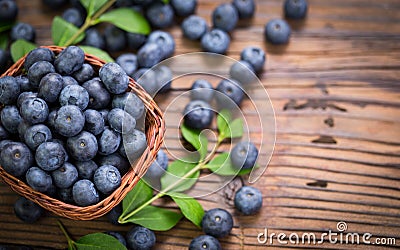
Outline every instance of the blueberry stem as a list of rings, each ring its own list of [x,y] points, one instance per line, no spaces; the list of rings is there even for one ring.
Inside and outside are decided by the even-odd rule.
[[[76,250],[77,249],[75,245],[75,243],[71,238],[65,228],[62,223],[58,220],[57,223],[59,226],[61,230],[65,236],[67,240],[68,244],[68,249],[72,249]]]

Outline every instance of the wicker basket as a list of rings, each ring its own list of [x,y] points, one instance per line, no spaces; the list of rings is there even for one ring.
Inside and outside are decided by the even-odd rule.
[[[148,146],[141,157],[122,178],[120,187],[114,191],[111,195],[102,200],[97,204],[85,207],[81,207],[65,203],[59,200],[50,197],[42,193],[36,191],[31,188],[24,182],[9,174],[0,166],[0,176],[14,191],[38,204],[44,208],[60,216],[76,220],[91,220],[104,215],[108,212],[115,206],[122,201],[126,194],[132,189],[147,170],[153,160],[154,160],[163,140],[165,129],[165,125],[162,113],[158,106],[153,100],[134,80],[130,78],[129,90],[136,94],[143,102],[147,111],[145,121],[147,140]],[[25,58],[23,57],[7,70],[2,76],[9,75],[14,76],[21,75]],[[104,61],[94,56],[85,54],[85,62],[90,64],[97,72],[101,66],[105,64]],[[57,55],[62,51],[63,47],[51,46],[42,46],[51,49]]]

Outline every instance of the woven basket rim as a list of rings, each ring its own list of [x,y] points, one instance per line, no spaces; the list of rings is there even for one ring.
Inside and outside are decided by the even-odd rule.
[[[60,216],[76,220],[91,220],[104,215],[120,202],[125,196],[137,183],[147,170],[150,165],[154,160],[163,142],[165,131],[165,125],[163,113],[150,95],[138,84],[130,77],[128,90],[134,93],[141,99],[145,106],[146,111],[145,118],[145,131],[147,138],[147,147],[141,157],[132,164],[130,170],[122,178],[120,187],[111,194],[96,204],[90,206],[84,207],[69,204],[41,193],[34,190],[21,180],[9,174],[0,165],[0,176],[15,192],[36,203],[46,209]],[[9,68],[6,72],[1,75],[2,77],[8,75],[16,76],[22,73],[26,55]],[[85,53],[85,63],[89,63],[98,73],[98,68],[105,64],[105,61],[95,56]],[[53,51],[57,55],[66,47],[54,46],[41,46],[41,48],[47,48]]]

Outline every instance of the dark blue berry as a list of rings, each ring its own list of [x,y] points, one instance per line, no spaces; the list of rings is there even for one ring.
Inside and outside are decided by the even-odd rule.
[[[145,43],[147,38],[146,37],[145,35],[137,33],[131,33],[127,32],[126,34],[126,38],[129,49],[137,50],[138,49]]]
[[[108,122],[111,128],[113,128],[116,132],[121,133],[125,133],[123,134],[129,133],[135,128],[136,124],[136,120],[129,114],[123,110],[118,108],[113,108],[115,109],[110,110],[108,114]]]
[[[137,69],[138,66],[137,57],[135,54],[131,53],[125,53],[127,54],[123,54],[118,57],[117,56],[116,62],[126,73],[127,75],[132,76]]]
[[[2,141],[9,138],[9,134],[5,128],[1,125],[0,126],[0,141]]]
[[[42,169],[46,171],[52,171],[62,166],[66,160],[67,160],[68,156],[64,148],[60,143],[52,142],[44,142],[36,149],[35,158],[37,165]]]
[[[19,137],[21,141],[21,142],[25,142],[25,133],[28,128],[31,127],[31,124],[30,124],[24,120],[22,118],[22,121],[18,124],[18,128],[17,129]]]
[[[214,28],[220,29],[229,32],[233,30],[235,28],[238,21],[238,12],[237,10],[232,4],[228,3],[224,3],[220,5],[213,11],[212,16],[213,24]]]
[[[249,186],[243,186],[237,191],[235,195],[234,202],[236,209],[245,215],[252,215],[256,213],[261,209],[262,205],[262,194],[259,189]]]
[[[91,79],[94,74],[95,73],[93,68],[90,64],[84,63],[80,69],[73,73],[73,75],[72,75],[78,82],[83,83]]]
[[[237,9],[239,16],[240,19],[244,19],[253,17],[255,12],[256,6],[255,1],[253,0],[233,0],[232,5]]]
[[[103,165],[98,168],[95,172],[93,179],[96,187],[100,192],[106,195],[110,194],[121,185],[121,176],[117,168],[111,165]]]
[[[135,226],[129,231],[128,232],[126,237],[127,245],[130,249],[146,250],[150,250],[155,245],[156,241],[156,237],[153,231],[141,226]]]
[[[84,63],[85,57],[84,51],[80,48],[77,46],[69,46],[61,51],[61,52],[54,61],[54,66],[58,73],[62,74],[63,75],[70,75],[81,68]]]
[[[284,4],[284,8],[285,16],[286,18],[297,19],[302,19],[306,17],[307,13],[308,5],[307,0],[286,0]]]
[[[77,161],[76,160],[75,165],[78,171],[78,175],[80,179],[89,179],[89,180],[93,178],[94,173],[98,167],[98,165],[92,160],[88,160],[90,161]]]
[[[175,43],[174,39],[171,34],[168,33],[164,31],[158,30],[156,30],[151,33],[148,38],[147,42],[150,43],[156,43],[161,49],[162,54],[162,58],[165,59],[173,55],[173,54],[175,50]]]
[[[72,187],[69,188],[57,189],[57,195],[60,200],[66,203],[73,204],[74,202],[72,192]]]
[[[37,93],[35,92],[23,92],[18,96],[17,103],[17,107],[19,107],[20,108],[23,102],[28,99],[32,98],[36,98],[37,97]]]
[[[119,204],[112,208],[106,215],[107,218],[109,222],[115,225],[120,225],[120,222],[119,224],[118,220],[122,213],[122,203],[119,203]]]
[[[211,83],[206,80],[202,79],[199,79],[193,82],[190,93],[192,101],[193,100],[200,100],[210,103],[213,98],[214,94],[214,90],[211,84]]]
[[[156,81],[157,87],[157,93],[164,93],[171,89],[171,84],[173,76],[173,74],[170,68],[164,65],[157,65],[153,70],[155,73],[155,75],[157,82]]]
[[[52,134],[49,128],[46,126],[42,124],[37,124],[27,128],[24,134],[24,140],[28,147],[32,150],[36,150],[37,147],[44,142],[50,141],[52,138]]]
[[[21,121],[22,123],[22,119],[20,114],[18,111],[17,107],[9,105],[2,108],[0,115],[1,122],[3,126],[7,131],[8,132],[14,134],[18,133],[18,126]]]
[[[111,98],[110,94],[107,90],[104,85],[101,81],[100,78],[96,77],[86,82],[82,85],[87,91],[89,94],[89,101],[88,108],[95,109],[103,109],[107,107],[111,100]]]
[[[52,110],[49,114],[47,119],[46,124],[47,125],[51,128],[53,129],[54,127],[54,122],[57,114],[57,110],[55,109],[56,110]]]
[[[201,44],[204,51],[209,52],[221,54],[225,54],[230,44],[230,38],[228,34],[224,31],[219,29],[214,29],[204,34],[201,40]]]
[[[117,151],[121,141],[121,137],[119,133],[108,127],[105,127],[104,131],[102,132],[98,138],[98,153],[101,155],[108,155],[113,153]]]
[[[0,103],[6,105],[14,103],[17,99],[20,93],[21,92],[19,83],[18,83],[14,77],[10,76],[2,76],[4,77],[0,77]]]
[[[85,17],[82,14],[78,9],[74,8],[67,8],[62,14],[62,18],[66,21],[78,27],[80,27],[84,22]]]
[[[214,114],[213,110],[209,104],[201,100],[194,100],[190,102],[189,102],[185,108],[183,113],[184,117],[184,121],[187,126],[194,129],[204,129],[209,127],[212,121]]]
[[[204,232],[208,235],[210,235],[217,238],[221,238],[227,236],[231,231],[233,227],[233,219],[231,214],[227,211],[223,209],[217,208],[207,211],[204,215],[202,221],[202,228]]]
[[[23,119],[27,122],[31,124],[35,124],[44,122],[47,118],[49,113],[48,105],[47,104],[43,99],[37,97],[35,98],[30,98],[25,100],[21,105],[20,109],[20,113]]]
[[[78,161],[87,161],[92,159],[96,156],[98,148],[97,140],[95,136],[89,132],[83,131],[78,134],[78,135],[71,137],[70,136],[67,140],[67,149],[71,157]]]
[[[174,13],[173,9],[170,4],[165,4],[158,2],[157,2],[153,4],[147,9],[146,14],[147,19],[151,25],[155,28],[160,28],[158,29],[166,28],[172,25],[173,23],[174,17]]]
[[[95,204],[99,201],[99,195],[94,185],[90,180],[84,179],[76,182],[73,186],[72,192],[73,196],[73,199],[77,205],[82,206],[87,206]]]
[[[104,125],[106,126],[108,123],[108,118],[107,120],[109,109],[102,109],[97,111],[100,113],[104,120]]]
[[[57,73],[49,73],[42,78],[39,85],[38,96],[39,97],[43,99],[47,102],[52,103],[58,101],[59,95],[63,87],[63,79],[61,75]]]
[[[104,232],[107,234],[114,237],[115,238],[123,245],[126,246],[126,241],[124,237],[119,233],[114,231],[106,231],[108,232]]]
[[[255,82],[256,78],[254,70],[251,64],[245,61],[238,61],[231,66],[230,71],[230,78],[235,80],[244,86]]]
[[[173,8],[176,15],[185,17],[190,15],[194,13],[196,9],[197,5],[197,0],[171,0],[170,3]]]
[[[53,171],[52,171],[51,175],[53,179],[54,185],[58,188],[70,188],[78,179],[78,172],[75,166],[70,163],[66,162],[61,166],[61,167]]]
[[[156,75],[155,71],[153,69],[145,68],[141,68],[135,73],[134,77],[133,77],[138,84],[150,95],[154,97],[158,90]]]
[[[26,75],[18,75],[20,76],[16,76],[15,78],[17,82],[20,86],[21,93],[22,92],[32,91],[33,89],[29,81],[29,80]]]
[[[104,33],[104,37],[106,45],[106,49],[111,52],[119,51],[123,50],[126,46],[126,41],[125,32],[117,27],[113,25],[110,25],[105,28]]]
[[[28,147],[24,144],[19,142],[11,142],[4,145],[3,149],[0,153],[0,163],[4,170],[10,174],[17,177],[25,175],[26,172],[33,163],[33,156],[31,152]]]
[[[64,76],[62,77],[63,79],[63,88],[67,87],[66,86],[72,85],[76,85],[80,84],[76,81],[76,79],[70,76]]]
[[[152,67],[158,63],[163,59],[163,55],[162,50],[156,43],[146,43],[146,44],[142,46],[139,50],[137,55],[138,59],[138,63],[140,67],[148,68]]]
[[[215,98],[217,102],[219,109],[232,109],[240,105],[244,97],[244,92],[241,87],[240,84],[235,81],[231,79],[227,80],[228,79],[223,79],[218,85],[216,89]]]
[[[111,165],[117,168],[122,176],[126,173],[127,173],[130,167],[130,163],[129,162],[126,158],[122,156],[118,153],[117,152],[109,155],[103,156],[98,157],[97,161],[98,165],[102,166],[103,165]]]
[[[261,72],[264,66],[266,58],[265,52],[260,48],[251,46],[250,47],[246,47],[246,48],[242,50],[241,55],[241,60],[247,61],[247,62],[251,64],[255,71],[256,72]]]
[[[181,26],[184,36],[191,40],[199,40],[207,31],[207,23],[205,19],[199,16],[193,15],[192,15],[184,19],[184,20]]]
[[[37,167],[30,167],[26,173],[26,180],[29,186],[33,189],[39,192],[46,193],[51,187],[53,182],[51,177],[48,173]]]
[[[91,29],[86,30],[85,35],[86,33],[85,38],[83,42],[84,45],[95,47],[100,49],[104,49],[105,47],[105,42],[104,38],[96,28],[89,28]]]
[[[244,141],[235,145],[230,154],[230,157],[233,167],[237,169],[249,169],[255,166],[257,159],[258,155],[258,151],[256,147],[252,142]]]
[[[125,92],[127,90],[129,82],[129,78],[127,74],[125,72],[117,63],[114,63],[110,62],[112,63],[107,63],[100,68],[99,72],[99,76],[102,81],[110,93],[115,94],[121,94]]]
[[[73,105],[65,105],[67,106],[63,106],[57,111],[56,116],[54,122],[54,127],[56,132],[63,136],[70,137],[77,135],[83,129],[85,122],[85,118],[81,110],[77,106]]]
[[[11,22],[15,20],[17,16],[18,12],[18,8],[17,3],[13,0],[2,0],[4,1],[0,1],[0,21],[3,22]]]
[[[218,240],[212,236],[208,235],[200,235],[192,240],[189,246],[189,250],[222,250],[222,248]]]
[[[112,102],[112,108],[117,108],[122,109],[129,114],[134,118],[137,120],[138,119],[144,114],[145,108],[143,103],[141,99],[135,94],[131,92],[126,92],[126,93],[119,95],[115,95]]]
[[[147,145],[146,135],[142,132],[136,129],[132,132],[132,133],[124,135],[123,146],[123,151],[120,150],[120,154],[124,156],[129,156],[128,159],[132,162],[140,157],[146,149]]]
[[[40,206],[24,197],[19,197],[14,205],[14,211],[16,216],[23,221],[29,223],[33,223],[35,222],[43,215],[44,211]]]
[[[160,149],[157,154],[156,160],[151,164],[143,178],[148,181],[151,182],[154,180],[160,180],[160,178],[164,175],[168,165],[168,157],[164,150]]]
[[[291,29],[288,23],[285,21],[281,19],[272,19],[272,20],[268,22],[265,26],[264,34],[268,42],[278,45],[281,44],[288,44],[291,33]]]
[[[8,139],[4,139],[0,141],[0,152],[3,151],[6,145],[13,142],[13,141]]]
[[[33,42],[35,41],[36,34],[35,30],[32,25],[31,25],[27,23],[18,23],[14,25],[11,30],[10,35],[11,40],[14,41],[19,39],[23,39],[28,41]]]
[[[54,65],[47,61],[39,61],[30,66],[28,72],[28,78],[33,88],[38,88],[40,82],[42,78],[43,77],[49,73],[55,73],[55,70]]]
[[[69,85],[62,89],[62,90],[59,96],[59,102],[62,106],[69,105],[74,105],[78,107],[82,110],[83,110],[88,106],[89,100],[89,95],[86,89],[79,85]]]
[[[84,129],[89,132],[95,135],[97,135],[103,132],[104,128],[105,125],[103,115],[102,117],[101,113],[96,110],[90,109],[89,109],[84,112],[85,118],[85,122]]]

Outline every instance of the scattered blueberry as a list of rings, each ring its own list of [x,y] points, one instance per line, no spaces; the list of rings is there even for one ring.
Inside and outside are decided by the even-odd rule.
[[[96,28],[90,28],[86,30],[85,34],[85,38],[83,42],[84,45],[95,47],[100,49],[104,49],[106,47],[104,38]]]
[[[84,129],[89,132],[93,134],[93,135],[97,135],[103,132],[105,124],[104,119],[100,112],[99,112],[96,110],[91,109],[87,109],[84,113],[85,117],[85,122]]]
[[[212,121],[214,114],[213,110],[209,104],[201,100],[193,100],[188,103],[185,108],[183,113],[184,117],[184,121],[187,126],[194,129],[204,129],[209,127]]]
[[[135,226],[129,231],[128,232],[126,237],[127,245],[128,247],[132,249],[145,250],[150,250],[155,245],[156,239],[154,232],[144,227],[140,226]]]
[[[126,241],[124,237],[119,233],[114,231],[106,231],[108,232],[104,232],[107,234],[114,237],[115,238],[123,245],[126,246]]]
[[[288,44],[291,33],[291,29],[287,22],[281,19],[273,19],[265,25],[265,29],[264,34],[268,42],[279,45],[280,44]]]
[[[228,109],[232,109],[237,106],[241,106],[240,105],[244,97],[244,93],[239,83],[231,79],[227,80],[228,79],[224,79],[222,80],[221,80],[216,89],[215,98],[217,102],[218,107],[221,109],[225,108]]]
[[[146,173],[143,177],[146,181],[152,182],[154,180],[160,180],[160,179],[164,174],[168,166],[168,157],[164,150],[160,149],[157,154],[156,159],[156,160],[151,164]]]
[[[228,3],[223,3],[218,6],[212,13],[212,17],[214,28],[220,29],[225,31],[228,32],[232,31],[235,28],[238,21],[238,12],[237,10],[232,4]]]
[[[84,63],[80,69],[73,73],[73,76],[78,82],[83,83],[91,79],[94,74],[95,73],[93,68],[90,64]]]
[[[12,105],[7,105],[1,109],[0,118],[1,122],[3,126],[7,131],[8,132],[12,134],[16,134],[18,131],[18,126],[19,124],[22,120],[20,113],[18,111],[17,107]]]
[[[107,218],[109,222],[115,225],[120,225],[120,222],[119,224],[118,220],[122,213],[122,203],[119,203],[119,204],[112,208],[106,215]]]
[[[247,62],[251,64],[255,71],[256,72],[261,72],[264,66],[266,58],[265,53],[261,48],[255,47],[249,46],[251,47],[247,47],[241,51],[241,60],[247,61]]]
[[[27,99],[21,104],[20,109],[20,113],[24,120],[29,123],[32,124],[36,124],[44,122],[47,118],[49,113],[48,105],[47,104],[43,99],[37,97],[35,98],[31,98]]]
[[[14,25],[11,30],[10,35],[11,40],[14,41],[19,39],[23,39],[28,41],[33,42],[35,41],[36,34],[35,30],[32,25],[31,25],[27,23],[18,23]]]
[[[24,175],[29,168],[33,163],[33,156],[31,152],[28,147],[24,144],[19,142],[11,142],[4,145],[4,146],[0,153],[0,164],[6,172],[14,176],[18,177]]]
[[[103,165],[111,165],[117,168],[121,175],[122,176],[127,173],[130,167],[130,163],[129,162],[126,158],[122,156],[117,152],[104,156],[101,156],[97,158],[97,161],[98,165],[102,166]]]
[[[138,63],[140,67],[148,68],[152,67],[158,63],[163,59],[163,55],[162,50],[156,43],[146,43],[146,44],[142,46],[139,50],[137,55],[138,59]]]
[[[85,18],[79,10],[75,8],[67,8],[62,14],[62,18],[66,21],[78,27],[82,26],[83,23]]]
[[[46,193],[51,187],[53,182],[51,176],[40,168],[36,167],[30,167],[26,173],[26,180],[29,186],[33,189],[39,192]]]
[[[112,108],[117,108],[122,109],[129,114],[136,120],[140,118],[144,114],[145,108],[143,103],[141,99],[135,94],[131,92],[126,92],[126,93],[119,95],[115,95],[112,101]]]
[[[81,68],[84,63],[85,57],[84,51],[80,48],[77,46],[68,46],[68,47],[62,50],[61,52],[54,61],[54,66],[58,73],[62,74],[63,75],[70,75]]]
[[[223,209],[217,208],[207,211],[204,215],[202,221],[202,227],[204,232],[208,235],[210,235],[214,237],[219,238],[226,236],[230,233],[233,227],[233,219],[231,214],[227,211]]]
[[[221,54],[225,54],[230,44],[230,38],[228,34],[224,31],[219,29],[214,29],[204,34],[201,40],[201,44],[204,51],[209,52]]]
[[[173,54],[175,50],[175,43],[174,39],[171,34],[168,33],[164,31],[158,30],[156,30],[151,33],[148,38],[147,42],[150,43],[156,43],[161,49],[162,54],[162,58],[165,59],[173,55]]]
[[[213,98],[214,94],[214,90],[211,84],[211,83],[206,80],[202,79],[198,79],[192,84],[190,93],[192,101],[193,100],[200,100],[210,103]]]
[[[2,76],[4,77],[0,77],[0,103],[6,105],[14,103],[17,99],[20,93],[20,86],[19,84],[14,77],[10,76]]]
[[[173,76],[173,74],[170,68],[164,65],[157,65],[153,70],[155,73],[156,78],[157,82],[156,81],[157,89],[157,93],[164,93],[171,89],[171,84]]]
[[[246,61],[238,61],[231,66],[230,71],[230,78],[235,80],[237,81],[244,86],[252,83],[255,82],[256,78],[254,74],[255,73],[253,68],[251,64]]]
[[[55,69],[53,65],[50,62],[46,61],[39,61],[32,64],[30,68],[29,66],[28,74],[28,78],[33,88],[38,88],[40,82],[42,78],[43,77],[49,73],[55,73]]]
[[[158,90],[156,75],[155,71],[153,69],[145,68],[141,68],[135,73],[134,77],[133,77],[138,84],[150,95],[154,97]]]
[[[126,157],[129,156],[128,159],[132,162],[140,157],[146,149],[147,145],[146,135],[142,132],[138,130],[135,129],[132,133],[124,135],[123,139],[123,143],[122,147],[124,151],[121,152],[121,148],[120,150],[120,154]]]
[[[44,142],[50,141],[52,138],[52,134],[49,128],[46,126],[42,124],[37,124],[27,128],[24,134],[24,140],[28,147],[32,150],[36,150],[37,147]]]
[[[255,1],[253,0],[233,0],[232,5],[237,9],[239,16],[240,19],[244,19],[253,17],[255,12],[256,6]]]
[[[87,179],[91,180],[93,178],[94,174],[94,173],[98,167],[96,163],[92,160],[87,160],[89,161],[75,161],[75,165],[78,171],[78,177],[81,179]]]
[[[117,151],[121,141],[121,137],[119,133],[116,132],[112,129],[108,127],[105,127],[104,131],[98,136],[98,153],[101,155],[108,155],[113,153]]]
[[[61,167],[53,171],[52,171],[51,175],[53,179],[54,183],[54,185],[58,188],[63,188],[63,189],[72,187],[72,186],[78,179],[78,172],[75,166],[70,163],[66,162],[61,166]]]
[[[172,25],[173,24],[174,16],[174,12],[172,7],[168,4],[164,4],[159,2],[156,2],[153,4],[147,9],[146,14],[147,19],[151,25],[155,28],[160,28],[158,29],[166,28]]]
[[[46,61],[52,63],[53,63],[55,57],[54,52],[47,48],[36,48],[28,53],[25,60],[24,65],[24,67],[27,71],[35,62],[42,61]]]
[[[15,215],[20,219],[25,222],[29,223],[33,223],[35,222],[43,215],[44,211],[40,206],[24,197],[19,197],[15,203],[14,208]]]
[[[88,106],[89,100],[89,95],[86,89],[79,85],[69,85],[62,89],[62,90],[59,96],[59,101],[62,106],[69,105],[74,105],[78,107],[82,110],[83,110]]]
[[[111,52],[119,51],[123,50],[126,46],[126,41],[125,32],[117,27],[113,25],[109,25],[105,28],[104,33],[104,40],[105,38],[106,49]]]
[[[46,171],[52,171],[62,166],[67,159],[68,157],[67,153],[64,148],[60,143],[52,142],[43,142],[37,149],[35,155],[35,159],[38,166],[42,169]]]
[[[2,0],[4,1],[0,1],[0,21],[3,22],[11,22],[15,20],[17,16],[18,12],[18,8],[17,3],[13,0]]]
[[[131,49],[136,50],[140,48],[146,41],[146,39],[147,39],[145,35],[137,33],[133,33],[127,32],[126,35],[127,44],[130,50]]]
[[[284,4],[284,8],[285,16],[286,18],[297,19],[302,19],[306,17],[307,13],[308,5],[307,0],[286,0]]]
[[[258,151],[256,147],[252,142],[242,141],[235,145],[231,152],[230,157],[233,166],[237,169],[249,169],[255,166],[257,159],[258,155]]]
[[[72,189],[73,199],[77,205],[82,206],[87,206],[95,204],[99,201],[99,195],[94,185],[90,180],[85,179],[77,181],[74,185]]]
[[[259,189],[249,186],[242,186],[236,193],[234,198],[234,202],[236,209],[245,215],[252,215],[256,213],[261,209],[262,205],[262,194]]]
[[[192,240],[189,246],[189,250],[222,250],[222,248],[218,240],[212,236],[208,235],[200,235]]]
[[[121,176],[118,170],[118,169],[111,165],[103,165],[98,168],[95,172],[93,179],[96,187],[100,192],[107,195],[110,194],[121,185]]]
[[[184,20],[181,26],[182,30],[184,36],[191,40],[199,40],[207,31],[207,23],[205,19],[199,16],[195,15],[191,15],[185,19]]]
[[[135,54],[131,53],[125,53],[127,54],[123,54],[118,57],[117,56],[116,62],[126,73],[129,76],[133,76],[138,67],[137,57]]]
[[[125,92],[127,90],[129,82],[129,78],[128,76],[122,68],[116,63],[107,63],[101,67],[99,71],[99,76],[102,81],[107,89],[113,94],[121,94]]]
[[[67,140],[67,149],[71,157],[78,161],[87,161],[93,159],[96,155],[98,148],[97,140],[95,136],[89,132],[83,131],[76,135],[77,136],[69,137]]]
[[[39,97],[46,101],[46,102],[53,103],[57,101],[59,97],[59,95],[63,87],[63,79],[61,75],[57,73],[50,73],[46,75],[40,80],[40,81],[38,93],[38,97]]]
[[[56,116],[54,122],[54,127],[56,132],[63,136],[70,137],[77,135],[83,129],[85,122],[85,118],[81,110],[77,106],[73,105],[65,105],[67,106],[63,106],[57,111]]]
[[[107,107],[111,100],[111,98],[110,94],[105,87],[100,78],[96,77],[84,83],[83,83],[82,87],[86,89],[89,94],[89,101],[88,108],[95,109],[102,109]]]

